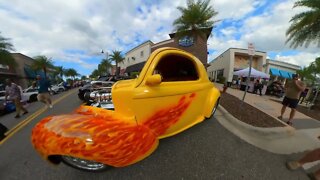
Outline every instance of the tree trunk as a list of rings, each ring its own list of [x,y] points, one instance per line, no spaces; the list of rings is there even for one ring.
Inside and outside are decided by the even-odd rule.
[[[45,77],[43,78],[47,78],[47,76],[46,67],[43,67],[44,75]]]
[[[116,61],[116,69],[115,74],[117,78],[119,74],[118,69],[118,63]]]

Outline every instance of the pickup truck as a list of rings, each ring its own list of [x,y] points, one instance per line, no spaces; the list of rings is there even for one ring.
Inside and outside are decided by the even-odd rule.
[[[45,118],[34,127],[32,133],[32,142],[34,147],[43,158],[54,164],[64,163],[72,167],[88,171],[101,171],[113,167],[123,167],[138,162],[151,154],[157,147],[160,139],[172,136],[183,131],[212,116],[215,112],[219,103],[220,91],[209,81],[205,67],[194,55],[179,49],[171,48],[160,48],[153,52],[148,59],[137,79],[119,81],[114,84],[111,91],[115,111],[89,106],[82,106],[71,114],[57,115]]]

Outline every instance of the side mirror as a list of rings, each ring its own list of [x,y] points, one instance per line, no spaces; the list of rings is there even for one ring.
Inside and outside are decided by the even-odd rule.
[[[154,86],[160,84],[162,80],[162,79],[161,75],[157,74],[153,75],[147,78],[146,83],[146,85],[150,86]]]

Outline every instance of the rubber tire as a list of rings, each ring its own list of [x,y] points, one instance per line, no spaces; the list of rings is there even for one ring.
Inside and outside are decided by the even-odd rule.
[[[29,102],[33,102],[37,101],[37,95],[35,94],[31,95],[29,98]]]
[[[61,155],[61,161],[68,166],[79,170],[91,172],[102,172],[113,168],[113,167],[108,165],[104,165],[102,168],[98,169],[89,169],[82,167],[74,165],[72,162],[69,162],[68,158],[75,158],[70,156],[65,156]],[[82,160],[84,159],[78,158],[76,159]]]

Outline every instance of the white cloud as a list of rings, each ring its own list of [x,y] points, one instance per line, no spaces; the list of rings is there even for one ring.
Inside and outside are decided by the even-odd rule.
[[[218,13],[217,19],[222,19],[220,20],[226,19],[230,19],[230,18],[235,20],[243,18],[246,15],[254,10],[255,6],[261,5],[260,4],[264,1],[252,0],[239,0],[235,1],[221,0],[213,0],[211,1],[214,8]]]
[[[273,4],[258,15],[255,16],[251,16],[241,20],[244,23],[235,31],[233,26],[220,30],[220,34],[224,36],[218,36],[214,32],[214,37],[209,39],[209,49],[213,49],[217,52],[209,58],[210,61],[230,47],[247,48],[247,42],[253,42],[257,51],[258,50],[268,52],[274,52],[278,53],[277,60],[281,60],[301,66],[305,66],[314,61],[315,57],[319,56],[319,48],[312,45],[308,48],[300,47],[295,51],[300,52],[296,55],[280,55],[284,52],[289,52],[294,50],[289,47],[290,46],[285,44],[286,38],[286,31],[290,25],[289,20],[296,14],[306,9],[301,8],[293,8],[294,0],[283,1]],[[237,33],[241,35],[238,40],[233,36]]]
[[[278,60],[294,64],[298,65],[302,67],[307,66],[312,62],[314,62],[317,57],[320,57],[320,53],[316,54],[304,52],[298,54],[289,56],[283,55],[282,56],[280,52],[278,55],[277,54],[275,60]]]
[[[44,0],[35,2],[23,0],[0,1],[0,19],[2,36],[11,38],[16,50],[29,56],[44,55],[51,57],[59,62],[72,62],[90,70],[96,67],[95,63],[89,62],[90,56],[96,56],[103,48],[104,51],[119,50],[126,51],[144,41],[150,40],[156,43],[168,39],[168,34],[173,31],[172,21],[181,15],[176,6],[186,6],[186,0],[179,0],[145,1],[141,0],[121,1],[112,0],[108,1],[92,0]],[[240,0],[236,1],[226,0],[212,0],[211,4],[219,14],[215,19],[226,20],[232,24],[228,26],[221,22],[216,25],[220,27],[225,26],[218,32],[214,28],[213,36],[209,38],[208,48],[214,51],[209,57],[209,61],[219,54],[231,47],[246,48],[248,42],[254,42],[257,50],[277,52],[288,51],[289,47],[285,45],[285,32],[289,25],[289,20],[300,9],[292,9],[294,0],[279,1],[274,3],[262,12],[255,16],[249,15],[268,1],[264,0]],[[311,47],[307,49],[299,47],[298,51],[312,59],[318,53],[319,48]],[[65,50],[78,50],[85,54],[70,54]],[[288,60],[288,61],[300,64],[300,61]],[[299,59],[295,55],[291,59]],[[288,55],[283,57],[290,58]]]

